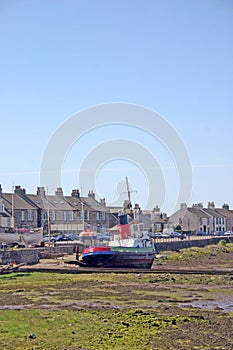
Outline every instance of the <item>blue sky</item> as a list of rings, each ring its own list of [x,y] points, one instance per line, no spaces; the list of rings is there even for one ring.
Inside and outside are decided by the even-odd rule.
[[[232,44],[233,24],[233,4],[231,0],[139,0],[114,1],[42,0],[1,0],[0,5],[0,29],[1,45],[0,68],[1,161],[0,180],[4,191],[11,191],[12,185],[19,184],[33,194],[40,183],[40,168],[43,155],[49,141],[58,128],[73,115],[91,106],[114,102],[123,102],[144,106],[157,112],[173,127],[183,141],[191,161],[193,173],[193,191],[189,203],[214,201],[218,207],[227,202],[233,208],[232,155],[233,143],[232,130],[233,100],[232,96],[233,78],[233,48]],[[83,161],[93,149],[102,143],[114,139],[128,139],[147,148],[154,156],[162,169],[166,185],[166,199],[161,203],[155,194],[154,205],[159,204],[168,214],[174,210],[179,184],[174,162],[161,142],[130,126],[119,125],[99,128],[88,132],[69,149],[63,164],[61,185],[68,195],[72,188],[82,188],[84,196],[87,189],[79,181],[79,172]],[[124,178],[128,176],[131,188],[137,191],[132,194],[132,200],[146,206],[148,187],[144,172],[137,165],[123,159],[113,159],[96,170],[96,185],[95,190],[100,197],[105,197],[108,203],[114,202],[120,193],[124,192]]]

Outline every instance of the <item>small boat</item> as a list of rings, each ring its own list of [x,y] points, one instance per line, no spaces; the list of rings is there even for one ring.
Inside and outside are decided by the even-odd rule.
[[[108,246],[98,246],[85,248],[82,253],[80,259],[80,265],[90,267],[98,267],[121,268],[151,268],[157,252],[153,241],[149,239],[148,235],[143,235],[142,237],[128,238],[117,240],[110,241]]]
[[[43,229],[42,227],[40,228],[36,228],[32,230],[26,229],[17,229],[13,231],[15,232],[0,232],[0,242],[1,242],[7,245],[18,245],[26,247],[31,246],[39,246],[42,244],[43,240]]]

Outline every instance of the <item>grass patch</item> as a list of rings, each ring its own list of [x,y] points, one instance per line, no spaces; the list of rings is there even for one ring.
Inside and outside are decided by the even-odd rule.
[[[203,316],[188,317],[180,315],[168,316],[160,316],[155,313],[138,309],[126,312],[98,311],[83,310],[75,311],[51,311],[45,310],[41,311],[33,310],[29,311],[5,310],[1,312],[0,321],[0,344],[3,349],[99,349],[157,349],[157,335],[161,333],[164,329],[169,327],[174,329],[185,324],[190,323],[190,325],[208,323]],[[34,337],[29,337],[32,333]]]

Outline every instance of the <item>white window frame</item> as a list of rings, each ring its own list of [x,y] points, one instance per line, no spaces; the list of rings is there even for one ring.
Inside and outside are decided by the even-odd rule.
[[[70,216],[70,221],[74,221],[74,212],[72,211],[69,212]]]
[[[27,215],[28,213],[28,221],[33,221],[33,210],[31,209],[29,209]]]
[[[56,212],[57,211],[53,210],[51,212],[51,219],[52,221],[56,221]]]

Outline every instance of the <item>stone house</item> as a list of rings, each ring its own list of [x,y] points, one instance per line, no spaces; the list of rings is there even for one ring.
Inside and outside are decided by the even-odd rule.
[[[210,215],[211,217],[211,229],[210,233],[217,231],[225,232],[226,231],[226,227],[227,217],[223,215],[222,215],[221,211],[216,210],[214,202],[208,202],[208,206],[207,208],[203,208],[203,211]]]
[[[221,216],[226,218],[225,230],[228,231],[232,231],[233,233],[233,210],[230,210],[229,205],[227,204],[223,204],[222,208],[215,208],[216,212],[217,212],[222,215]]]
[[[148,229],[148,231],[155,232],[162,232],[164,228],[166,228],[168,225],[168,218],[166,213],[165,212],[161,212],[160,208],[157,206],[151,211],[147,210],[142,210],[143,215],[147,217],[149,221],[148,223],[150,223],[150,229]]]
[[[81,197],[81,199],[84,204],[84,208],[86,208],[84,215],[85,229],[89,229],[94,230],[99,233],[103,233],[107,231],[119,222],[119,219],[112,214],[110,210],[106,205],[105,199],[104,198],[99,201],[97,201],[95,197],[95,193],[93,191],[89,191],[88,196],[86,197]]]
[[[25,190],[20,188],[20,186],[16,186],[14,192],[15,193],[3,193],[1,188],[0,191],[1,195],[1,199],[5,213],[9,216],[10,214],[11,220],[11,224],[10,224],[12,228],[27,228],[32,229],[38,227],[37,222],[38,224],[38,215],[37,206],[27,200]]]
[[[79,216],[77,212],[65,199],[63,192],[61,187],[57,189],[54,195],[50,195],[46,194],[44,187],[37,187],[37,191],[36,194],[27,194],[27,198],[38,207],[38,225],[43,227],[45,232],[48,232],[48,225],[52,233],[55,232],[71,233],[76,232],[80,229],[78,225],[79,225],[80,221]]]
[[[0,214],[1,220],[0,224],[8,220],[8,226],[28,228],[43,227],[45,232],[48,232],[48,224],[51,231],[60,231],[64,233],[79,233],[87,229],[99,232],[104,232],[110,227],[116,224],[118,221],[116,217],[112,215],[107,207],[104,199],[101,199],[99,203],[95,198],[94,192],[90,190],[87,197],[80,197],[79,190],[73,190],[70,196],[64,196],[62,188],[57,188],[54,195],[46,194],[45,187],[37,187],[36,194],[29,194],[20,186],[15,186],[14,193],[2,193],[1,188],[0,189],[1,198],[0,203],[0,211],[2,207]],[[9,222],[12,215],[12,206],[13,210],[14,224]]]
[[[9,230],[13,228],[14,226],[14,224],[12,214],[12,208],[7,208],[9,207],[9,203],[7,203],[5,199],[2,196],[2,188],[0,184],[0,229]]]
[[[226,204],[221,208],[215,208],[214,202],[209,202],[207,207],[205,208],[202,203],[194,204],[190,208],[185,204],[181,204],[181,208],[169,217],[169,224],[174,227],[180,225],[183,231],[189,231],[194,233],[199,232],[210,234],[216,231],[220,231],[225,232],[228,228],[230,231],[233,226],[233,221],[232,212]]]
[[[192,233],[195,233],[199,231],[205,232],[209,232],[213,229],[210,226],[211,220],[211,216],[203,211],[203,206],[201,203],[193,205],[192,207],[187,207],[186,203],[182,203],[179,210],[177,211],[169,217],[169,225],[174,228],[179,225],[182,229],[184,231]],[[204,231],[204,226],[205,228],[206,231]]]

